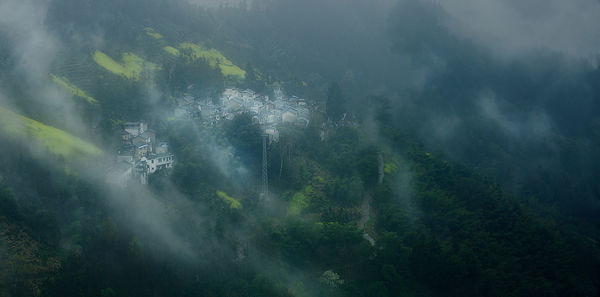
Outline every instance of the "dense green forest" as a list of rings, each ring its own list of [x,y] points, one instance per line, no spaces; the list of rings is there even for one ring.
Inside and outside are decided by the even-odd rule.
[[[487,46],[454,30],[454,18],[444,5],[428,1],[256,0],[208,6],[177,0],[56,0],[45,2],[8,0],[0,5],[0,115],[12,115],[0,121],[0,296],[600,296],[600,168],[600,67],[589,59],[546,48],[500,57]],[[210,98],[216,102],[223,90],[234,87],[273,97],[276,87],[312,103],[309,125],[282,124],[277,141],[266,142],[269,195],[261,192],[263,129],[249,112],[210,125],[173,116],[181,97]],[[147,186],[131,181],[121,187],[109,182],[123,122],[145,120],[167,143],[176,160],[174,167],[149,176]],[[70,149],[78,144],[96,153]]]

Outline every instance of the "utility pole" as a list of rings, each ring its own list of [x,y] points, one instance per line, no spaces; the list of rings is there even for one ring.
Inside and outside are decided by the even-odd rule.
[[[262,135],[262,148],[263,146],[262,155],[262,184],[261,195],[263,200],[266,200],[268,197],[268,176],[267,155],[267,140],[268,136],[266,133]]]

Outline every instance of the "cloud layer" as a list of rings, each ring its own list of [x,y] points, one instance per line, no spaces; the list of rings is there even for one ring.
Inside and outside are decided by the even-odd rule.
[[[542,48],[565,53],[569,55],[581,57],[597,57],[600,53],[600,32],[599,28],[600,12],[600,1],[594,0],[573,0],[569,1],[555,0],[446,0],[439,3],[455,21],[450,27],[456,33],[465,37],[481,42],[499,54],[512,54]]]

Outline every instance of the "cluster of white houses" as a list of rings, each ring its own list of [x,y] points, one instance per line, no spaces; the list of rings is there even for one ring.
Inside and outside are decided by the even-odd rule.
[[[132,178],[136,178],[143,184],[147,184],[148,175],[152,174],[161,169],[172,168],[174,161],[173,154],[169,153],[167,142],[156,140],[156,134],[153,130],[149,129],[147,123],[142,121],[138,122],[127,122],[122,125],[121,138],[121,145],[117,157],[117,163],[121,173],[118,178],[120,183],[125,183]]]
[[[208,97],[198,98],[188,95],[176,99],[177,105],[174,111],[174,116],[178,118],[194,119],[205,125],[213,125],[222,120],[231,120],[237,115],[243,113],[251,113],[254,121],[260,124],[271,141],[277,142],[279,138],[279,124],[291,124],[303,127],[309,126],[310,120],[310,107],[305,100],[294,96],[286,96],[279,87],[275,87],[272,96],[260,95],[250,89],[242,90],[234,88],[226,88],[218,99]],[[159,170],[173,167],[174,161],[173,154],[169,153],[168,143],[163,141],[157,141],[156,134],[143,120],[138,122],[127,122],[121,125],[121,142],[118,152],[116,170],[111,177],[115,182],[124,185],[130,180],[135,179],[142,184],[147,184],[149,175]]]
[[[278,125],[285,123],[294,124],[305,127],[310,123],[310,111],[307,102],[303,99],[293,96],[285,96],[281,89],[276,87],[273,92],[273,96],[260,95],[249,89],[243,90],[235,88],[228,88],[224,90],[221,96],[217,101],[212,98],[200,98],[196,99],[190,95],[177,99],[178,106],[175,111],[175,116],[180,117],[198,119],[203,125],[213,125],[222,120],[232,120],[237,114],[246,113],[251,113],[255,121],[263,126],[265,133],[269,134],[271,140],[277,141],[279,136]]]

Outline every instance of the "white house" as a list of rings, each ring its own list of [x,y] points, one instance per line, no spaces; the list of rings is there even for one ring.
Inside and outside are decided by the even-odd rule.
[[[148,128],[147,123],[143,122],[145,121],[141,121],[139,122],[127,122],[123,124],[123,129],[130,134],[130,135],[134,137],[139,135],[145,132]]]
[[[174,163],[173,154],[167,153],[163,154],[151,154],[146,157],[142,157],[140,160],[141,164],[145,163],[145,169],[146,173],[151,174],[155,172],[160,169],[167,168],[172,168]]]
[[[282,116],[282,121],[285,123],[291,123],[296,122],[297,118],[297,114],[294,112],[290,110],[286,110],[288,111],[283,112],[281,118]]]
[[[265,129],[265,133],[269,136],[269,141],[279,142],[279,131],[274,127],[270,127]]]

